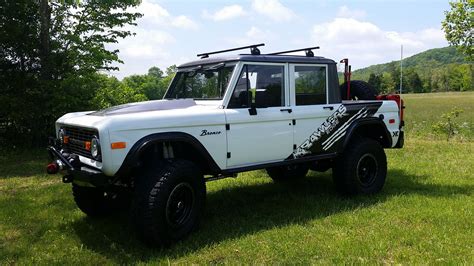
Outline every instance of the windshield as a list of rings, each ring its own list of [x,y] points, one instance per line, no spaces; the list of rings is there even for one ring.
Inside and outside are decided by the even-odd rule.
[[[235,66],[226,66],[223,64],[218,65],[205,68],[198,68],[190,71],[178,72],[164,98],[165,99],[176,99],[191,98],[199,100],[218,100],[222,99],[230,79]]]

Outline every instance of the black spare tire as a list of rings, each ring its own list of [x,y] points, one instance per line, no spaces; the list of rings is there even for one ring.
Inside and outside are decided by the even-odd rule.
[[[345,82],[341,85],[340,86],[341,95],[341,99],[346,100],[374,100],[376,99],[377,93],[376,91],[371,85],[364,81],[358,80],[353,80],[351,81],[350,82],[350,98],[348,99],[347,96],[347,83]]]

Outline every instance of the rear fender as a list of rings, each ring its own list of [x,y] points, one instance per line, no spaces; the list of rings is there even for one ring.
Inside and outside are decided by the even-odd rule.
[[[367,138],[371,138],[380,142],[383,148],[388,148],[392,147],[392,139],[390,134],[386,126],[383,121],[379,118],[375,117],[367,117],[369,118],[364,118],[354,121],[348,129],[344,140],[340,146],[339,152],[343,152],[345,149],[354,139],[363,137]]]

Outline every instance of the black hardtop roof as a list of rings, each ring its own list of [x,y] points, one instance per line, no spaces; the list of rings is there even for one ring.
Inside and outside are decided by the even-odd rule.
[[[317,56],[311,57],[306,56],[290,55],[266,55],[264,54],[260,55],[242,54],[235,55],[216,57],[211,57],[193,61],[179,65],[178,68],[185,68],[202,65],[216,64],[224,62],[247,61],[255,62],[292,63],[315,64],[337,64],[333,60],[322,57]]]

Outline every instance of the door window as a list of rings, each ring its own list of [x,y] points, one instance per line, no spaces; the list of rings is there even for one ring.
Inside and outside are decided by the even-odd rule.
[[[284,66],[264,65],[245,65],[243,68],[236,86],[233,93],[228,108],[249,108],[254,105],[257,108],[276,107],[285,105],[284,74]]]
[[[327,100],[326,93],[327,84],[326,79],[326,66],[294,66],[294,77],[296,97],[296,105],[309,105],[326,104]]]

